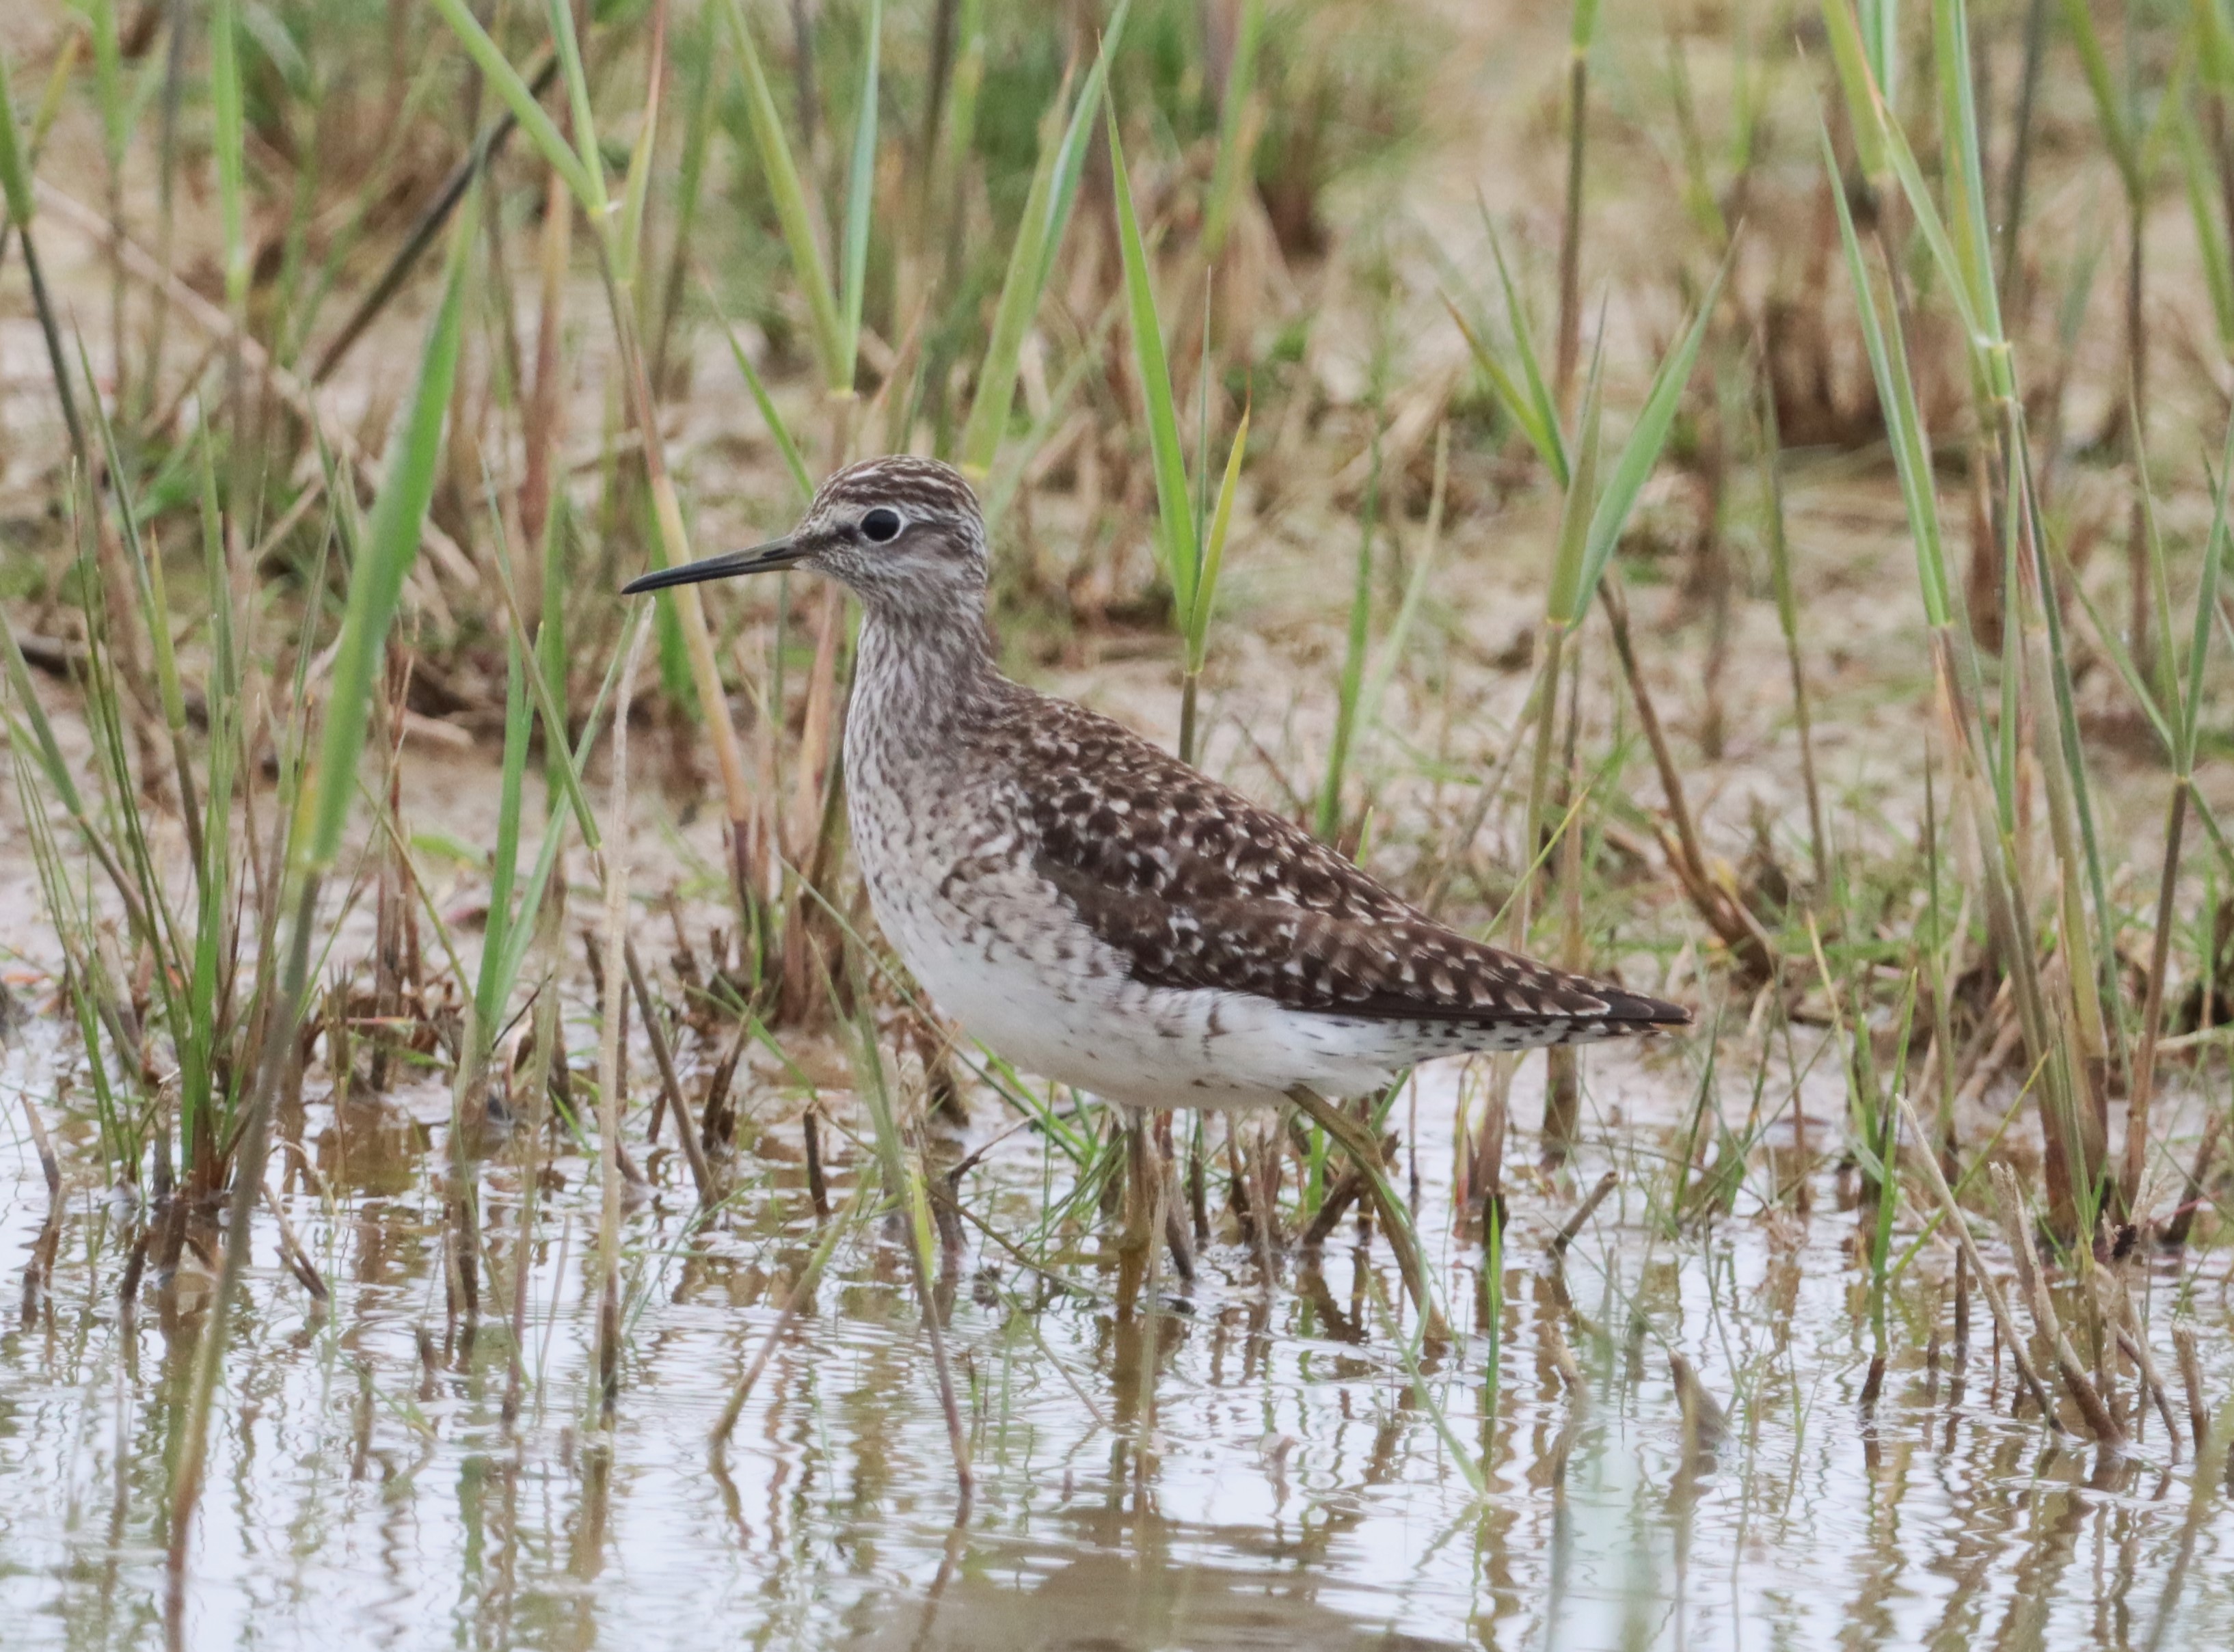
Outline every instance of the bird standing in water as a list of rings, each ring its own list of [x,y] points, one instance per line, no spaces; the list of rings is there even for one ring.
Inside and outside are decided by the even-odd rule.
[[[831,476],[785,539],[639,577],[626,592],[800,566],[841,582],[865,608],[844,744],[850,835],[879,925],[938,1009],[1017,1067],[1136,1109],[1252,1107],[1300,1095],[1362,1095],[1430,1056],[1569,1044],[1643,1034],[1689,1022],[1686,1009],[1480,944],[1426,917],[1324,844],[1110,720],[1009,680],[998,669],[987,627],[988,544],[979,503],[959,473],[936,460],[894,455],[855,464]]]

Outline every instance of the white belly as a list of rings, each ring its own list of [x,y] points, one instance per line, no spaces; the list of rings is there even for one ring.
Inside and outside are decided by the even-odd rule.
[[[1289,1009],[1248,994],[1150,987],[1127,978],[1123,958],[1075,921],[1062,926],[1046,921],[1051,891],[1022,869],[973,883],[967,909],[941,897],[936,882],[871,878],[872,901],[881,927],[937,1009],[1016,1068],[1133,1107],[1223,1109],[1277,1104],[1298,1083],[1336,1097],[1378,1090],[1406,1067],[1434,1056],[1558,1041],[1551,1028],[1512,1028],[1500,1035],[1463,1024],[1370,1021]]]
[[[900,806],[895,787],[857,784],[848,801],[856,853],[879,926],[938,1011],[1016,1068],[1129,1106],[1223,1109],[1277,1103],[1298,1083],[1338,1097],[1375,1091],[1410,1064],[1438,1055],[1559,1041],[1572,1035],[1567,1026],[1487,1029],[1478,1024],[1370,1021],[1294,1010],[1249,994],[1148,986],[1130,978],[1126,957],[1094,937],[1006,839],[970,829],[988,817],[982,798],[918,796],[912,812]]]
[[[974,1037],[1020,1069],[1088,1090],[1107,1100],[1140,1107],[1225,1107],[1273,1104],[1297,1082],[1346,1095],[1375,1088],[1392,1076],[1395,1065],[1357,1039],[1355,1028],[1230,993],[1153,989],[1126,979],[1120,970],[1091,973],[1058,964],[981,932],[970,948],[948,947],[900,927],[893,941],[938,1008]]]

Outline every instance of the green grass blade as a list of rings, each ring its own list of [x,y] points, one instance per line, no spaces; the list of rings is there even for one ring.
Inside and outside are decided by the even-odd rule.
[[[546,769],[552,787],[551,806],[555,811],[562,801],[572,809],[582,830],[586,846],[594,851],[601,847],[601,837],[581,774],[579,762],[570,754],[566,741],[567,721],[551,679],[554,674],[563,680],[563,661],[554,673],[540,649],[531,645],[524,613],[511,577],[511,553],[503,545],[503,526],[495,505],[493,480],[487,484],[492,496],[488,501],[495,537],[503,552],[495,560],[510,626],[510,643],[523,652],[525,684],[535,715],[542,719],[546,739]]]
[[[578,777],[595,746],[614,695],[622,666],[634,643],[636,629],[644,611],[632,608],[608,664],[607,674],[589,710],[566,764]],[[541,911],[544,893],[557,866],[558,853],[567,836],[565,814],[555,812],[546,825],[535,865],[518,905],[523,919]],[[500,979],[517,982],[538,930],[533,922],[521,921],[512,925]],[[546,741],[562,753],[566,749],[563,733],[553,741],[546,722]],[[585,840],[593,850],[600,846],[599,838],[590,833]]]
[[[2205,551],[2192,635],[2186,689],[2180,708],[2179,741],[2173,758],[2180,774],[2192,774],[2212,616],[2218,609],[2218,592],[2229,539],[2228,489],[2234,482],[2234,419],[2230,421],[2215,489],[2213,516]]]
[[[1197,364],[1197,450],[1192,472],[1192,525],[1195,542],[1199,548],[1205,545],[1211,500],[1206,491],[1209,475],[1211,422],[1209,393],[1212,363],[1212,325],[1214,304],[1214,271],[1205,268],[1202,324]]]
[[[1891,318],[1894,336],[1889,343],[1879,304],[1838,177],[1827,127],[1819,125],[1822,153],[1828,173],[1865,349],[1879,398],[1915,546],[1928,620],[1935,628],[1950,623],[1952,604],[1942,544],[1929,450],[1922,434],[1896,315]]]
[[[463,0],[430,0],[433,5],[459,39],[496,95],[506,104],[545,161],[556,171],[584,208],[601,219],[604,199],[602,180],[588,170],[534,97],[529,87],[474,18]]]
[[[104,460],[115,484],[111,490],[122,541],[137,587],[135,595],[145,617],[155,667],[157,690],[167,728],[175,741],[183,738],[187,722],[182,684],[180,677],[160,552],[151,553],[143,536],[140,513],[105,401],[96,394],[90,398]],[[81,337],[77,340],[80,372],[88,386],[98,384]]]
[[[2226,229],[2220,224],[2211,196],[2215,181],[2192,114],[2184,109],[2177,120],[2176,133],[2178,142],[2185,184],[2198,247],[2222,350],[2234,350],[2234,268],[2230,268]]]
[[[210,95],[214,130],[212,147],[218,177],[221,228],[224,248],[224,284],[228,308],[236,310],[246,296],[250,271],[244,224],[244,121],[238,49],[238,24],[234,0],[214,0],[211,16]]]
[[[2149,457],[2145,421],[2127,397],[2127,428],[2133,433],[2136,504],[2139,508],[2147,573],[2146,584],[2154,611],[2153,636],[2168,639],[2173,637],[2166,552],[2163,539]],[[2157,650],[2154,662],[2159,701],[2175,707],[2180,703],[2180,689],[2177,681],[2175,663],[2169,648]]]
[[[211,623],[208,698],[238,705],[241,685],[241,665],[234,634],[233,596],[229,583],[222,515],[219,501],[214,437],[206,424],[199,428],[195,444],[198,464],[198,494]]]
[[[1773,594],[1778,614],[1780,630],[1787,639],[1797,639],[1800,618],[1787,526],[1782,478],[1782,445],[1773,385],[1769,377],[1767,362],[1760,362],[1761,387],[1760,397],[1762,458],[1767,499],[1767,545]]]
[[[1251,409],[1245,406],[1234,434],[1205,543],[1201,578],[1188,635],[1189,669],[1199,672],[1206,654],[1206,639],[1220,577],[1231,515],[1250,428]]]
[[[1446,291],[1442,301],[1487,381],[1499,406],[1525,436],[1551,473],[1556,486],[1564,487],[1566,463],[1563,441],[1555,423],[1545,423],[1532,398],[1525,394],[1511,372]]]
[[[1982,151],[1971,70],[1971,54],[1965,0],[1934,0],[1934,34],[1937,74],[1940,89],[1943,167],[1953,226],[1953,243],[1963,284],[1985,340],[1999,341],[2002,330],[1994,278],[1992,238],[1987,218]]]
[[[745,16],[741,0],[725,0],[724,9],[744,85],[746,111],[797,278],[809,305],[811,328],[826,386],[834,391],[851,388],[852,364],[844,353],[845,330],[813,225],[806,193],[767,78],[765,67]]]
[[[1561,431],[1558,409],[1531,339],[1526,315],[1520,304],[1499,240],[1485,204],[1478,195],[1478,203],[1499,278],[1511,334],[1534,413],[1534,422],[1548,434],[1553,447],[1554,480],[1564,491],[1569,485],[1571,464]]]
[[[2119,90],[2087,0],[2062,0],[2061,11],[2087,81],[2105,145],[2119,171],[2129,199],[2138,196],[2143,186],[2139,167],[2139,153],[2124,99]]]
[[[1377,532],[1381,481],[1382,415],[1377,402],[1374,410],[1375,421],[1342,671],[1339,679],[1336,727],[1314,818],[1314,833],[1323,841],[1333,842],[1340,833],[1342,789],[1357,719],[1368,638],[1373,572],[1373,551]]]
[[[19,226],[29,225],[35,213],[28,158],[16,126],[9,87],[11,69],[4,52],[0,52],[0,199],[3,199],[11,222]]]
[[[2167,719],[2152,688],[2146,683],[2123,639],[2121,628],[2103,614],[2057,548],[2057,565],[2064,574],[2064,586],[2070,591],[2087,614],[2105,653],[2133,698],[2169,758],[2178,750],[2178,735],[2173,723]]]
[[[682,112],[683,137],[673,188],[675,200],[666,276],[661,290],[655,295],[647,289],[645,297],[657,299],[655,324],[646,330],[653,342],[653,384],[663,383],[667,353],[676,331],[682,302],[683,277],[703,212],[709,158],[715,129],[715,57],[720,19],[709,10],[702,11],[696,32],[684,42],[682,69],[687,77]]]
[[[665,75],[666,44],[663,26],[654,29],[643,110],[624,184],[615,259],[621,283],[633,286],[642,273],[643,227],[648,206],[651,173],[657,150]],[[564,0],[556,0],[554,12],[569,16],[568,33],[561,54],[572,49],[570,10]],[[593,150],[587,161],[593,174],[598,171]]]
[[[873,207],[883,0],[871,0],[866,23],[866,56],[860,105],[857,116],[846,200],[842,286],[844,323],[840,347],[848,387],[855,375],[865,293],[870,225]]]
[[[2217,92],[2234,88],[2234,25],[2230,23],[2224,0],[2196,0],[2192,8],[2198,83]]]
[[[1130,0],[1121,0],[1104,36],[1104,45],[1056,139],[1054,130],[1067,94],[1059,92],[1043,122],[1042,146],[1003,278],[976,392],[959,445],[959,467],[975,479],[989,475],[1007,432],[1023,341],[1036,315],[1069,220],[1106,88],[1107,56],[1121,35]]]
[[[1637,499],[1663,449],[1736,250],[1734,244],[1700,304],[1693,323],[1662,363],[1633,428],[1610,472],[1604,489],[1592,509],[1584,548],[1581,583],[1573,617],[1578,619],[1591,600]]]
[[[230,1133],[232,1106],[215,1093],[214,1071],[219,1048],[219,985],[226,971],[225,944],[232,905],[231,896],[234,873],[229,846],[238,701],[212,699],[206,782],[207,806],[202,826],[203,865],[198,869],[199,898],[193,960],[186,992],[185,1027],[177,1029],[180,1062],[180,1112],[188,1126],[181,1133],[190,1147],[198,1139],[217,1139]],[[206,1136],[191,1126],[197,1113],[215,1121],[217,1129]]]
[[[1101,35],[1100,49],[1066,128],[1056,158],[1044,222],[1039,232],[1039,265],[1035,284],[1035,291],[1044,291],[1081,183],[1090,149],[1095,120],[1107,95],[1109,68],[1124,36],[1131,0],[1120,0]]]
[[[1921,167],[1899,125],[1879,105],[1878,114],[1889,162],[1915,217],[1917,228],[1923,237],[1961,318],[1968,341],[1974,350],[1983,350],[1988,342],[1999,336],[1998,318],[1990,322],[1979,311],[1961,259]]]
[[[963,0],[957,33],[962,42],[950,89],[947,117],[942,134],[944,176],[941,181],[944,193],[950,194],[977,134],[977,112],[983,85],[988,49],[981,0]]]
[[[1386,691],[1401,659],[1437,565],[1441,545],[1448,473],[1449,428],[1447,421],[1438,428],[1427,514],[1418,556],[1412,569],[1395,619],[1389,626],[1368,682],[1362,708],[1361,724],[1368,730],[1380,728]]]
[[[474,239],[465,228],[475,220],[467,212],[454,231],[442,300],[427,336],[414,394],[390,442],[382,484],[368,526],[363,556],[351,571],[347,606],[336,651],[315,781],[305,800],[310,810],[308,868],[322,872],[334,864],[356,789],[356,767],[364,741],[377,669],[406,576],[417,552],[421,528],[433,493],[441,458],[441,432],[459,357],[466,254]]]
[[[734,358],[795,486],[802,505],[813,497],[815,484],[787,425],[775,407],[766,385],[741,343],[709,282],[704,284],[709,301]]]
[[[36,751],[36,764],[44,780],[82,830],[91,831],[84,801],[40,700],[36,696],[25,659],[3,607],[0,610],[0,664],[4,664],[7,685],[22,714],[29,725]]]
[[[1595,519],[1602,445],[1603,326],[1601,323],[1578,420],[1573,470],[1564,493],[1556,546],[1554,569],[1546,599],[1546,621],[1567,630],[1579,624],[1586,612],[1587,593],[1584,579],[1591,526]],[[1556,698],[1557,683],[1546,685],[1547,702]]]
[[[591,100],[570,0],[546,0],[549,25],[563,71],[573,127],[575,145],[583,169],[594,192],[595,201],[584,203],[593,211],[601,211],[605,202],[605,185]]]
[[[975,395],[959,444],[960,469],[978,479],[989,474],[1009,423],[1022,343],[1042,297],[1041,240],[1060,154],[1059,145],[1043,141],[1003,278]]]
[[[1899,64],[1898,0],[1858,0],[1860,29],[1867,66],[1875,83],[1882,89],[1888,108],[1894,102]]]
[[[526,651],[516,630],[507,639],[505,733],[500,777],[500,803],[483,953],[474,995],[474,1034],[485,1045],[496,1035],[512,983],[500,970],[513,922],[512,901],[517,872],[523,784],[532,721]],[[532,913],[524,911],[519,917],[521,928],[532,928]],[[563,731],[550,737],[563,741]]]
[[[1199,581],[1200,564],[1176,409],[1146,251],[1136,217],[1114,106],[1107,110],[1107,132],[1113,173],[1113,186],[1135,361],[1148,428],[1159,515],[1159,547],[1183,628],[1192,626]]]
[[[984,514],[989,533],[996,531],[1033,461],[1070,416],[1073,402],[1089,375],[1099,375],[1103,369],[1106,343],[1123,309],[1125,295],[1120,289],[1112,293],[1091,326],[1085,330],[1080,347],[1050,389],[1046,408],[1016,444],[985,496]]]

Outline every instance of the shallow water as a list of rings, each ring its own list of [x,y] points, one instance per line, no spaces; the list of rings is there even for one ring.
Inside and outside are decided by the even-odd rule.
[[[567,1150],[529,1247],[525,1405],[506,1421],[509,1339],[493,1306],[471,1336],[446,1314],[441,1221],[445,1090],[367,1118],[308,1107],[271,1181],[334,1296],[323,1314],[281,1263],[272,1217],[258,1216],[248,1309],[236,1329],[182,1594],[167,1593],[165,1458],[207,1289],[190,1265],[166,1292],[149,1279],[127,1329],[117,1292],[139,1220],[130,1205],[73,1182],[55,1228],[51,1277],[31,1272],[48,1209],[18,1098],[28,1091],[65,1140],[85,1131],[54,1094],[60,1036],[41,1022],[0,1066],[0,1254],[26,1285],[0,1329],[0,1644],[328,1646],[849,1645],[879,1648],[2223,1646],[2234,1642],[2234,1525],[2219,1453],[2199,1477],[2152,1415],[2133,1451],[2113,1458],[2018,1420],[1982,1305],[1962,1374],[1952,1368],[1949,1268],[1928,1249],[1902,1278],[1891,1310],[1891,1369],[1871,1415],[1858,1403],[1870,1359],[1867,1294],[1831,1172],[1816,1178],[1812,1219],[1760,1212],[1770,1172],[1758,1164],[1732,1218],[1669,1233],[1650,1197],[1670,1133],[1636,1095],[1687,1087],[1680,1062],[1598,1068],[1598,1140],[1562,1179],[1515,1173],[1494,1395],[1476,1244],[1450,1236],[1452,1072],[1426,1074],[1418,1098],[1419,1223],[1461,1336],[1411,1381],[1399,1347],[1401,1290],[1384,1244],[1361,1254],[1349,1222],[1316,1261],[1291,1251],[1264,1282],[1251,1248],[1213,1241],[1191,1287],[1166,1279],[1152,1381],[1141,1382],[1142,1331],[1116,1324],[1100,1229],[1052,1244],[1058,1289],[970,1227],[947,1324],[977,1488],[963,1523],[932,1364],[897,1230],[858,1228],[768,1366],[725,1452],[707,1442],[733,1382],[768,1336],[817,1232],[797,1164],[743,1154],[730,1202],[702,1224],[682,1160],[630,1136],[656,1187],[625,1224],[628,1338],[613,1427],[593,1427],[595,1163]],[[1065,1164],[1029,1128],[1007,1135],[962,1182],[963,1206],[1028,1251]],[[2230,1391],[2223,1254],[2161,1261],[2150,1309],[2160,1361],[2177,1295],[2203,1330],[2208,1394]],[[512,1288],[520,1181],[515,1143],[480,1166],[491,1300]],[[1728,1434],[1710,1453],[1684,1426],[1668,1352],[1684,1354],[1728,1412]],[[1610,1166],[1623,1184],[1557,1270],[1546,1245],[1583,1188]],[[1553,1324],[1581,1361],[1588,1401],[1575,1404],[1555,1374]],[[1015,1121],[985,1096],[963,1139],[981,1146]],[[1486,1466],[1477,1499],[1442,1430]],[[850,1186],[852,1149],[836,1142],[833,1199]],[[788,1099],[762,1092],[747,1109],[782,1120]],[[783,1122],[763,1140],[795,1155],[799,1128]]]

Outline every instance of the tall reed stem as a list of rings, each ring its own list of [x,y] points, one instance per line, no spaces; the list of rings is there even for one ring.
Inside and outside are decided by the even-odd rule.
[[[1571,410],[1579,361],[1580,290],[1579,264],[1589,85],[1588,58],[1600,0],[1575,0],[1571,22],[1564,199],[1558,258],[1559,303],[1553,387],[1555,403],[1563,417]]]
[[[626,967],[630,828],[628,773],[629,719],[641,655],[653,628],[639,624],[629,642],[615,701],[611,789],[603,833],[604,934],[602,947],[604,987],[598,1057],[599,1211],[597,1257],[599,1294],[595,1416],[610,1424],[617,1398],[620,1324],[618,1280],[618,1237],[623,1192],[620,1165],[621,1040],[629,984]]]

